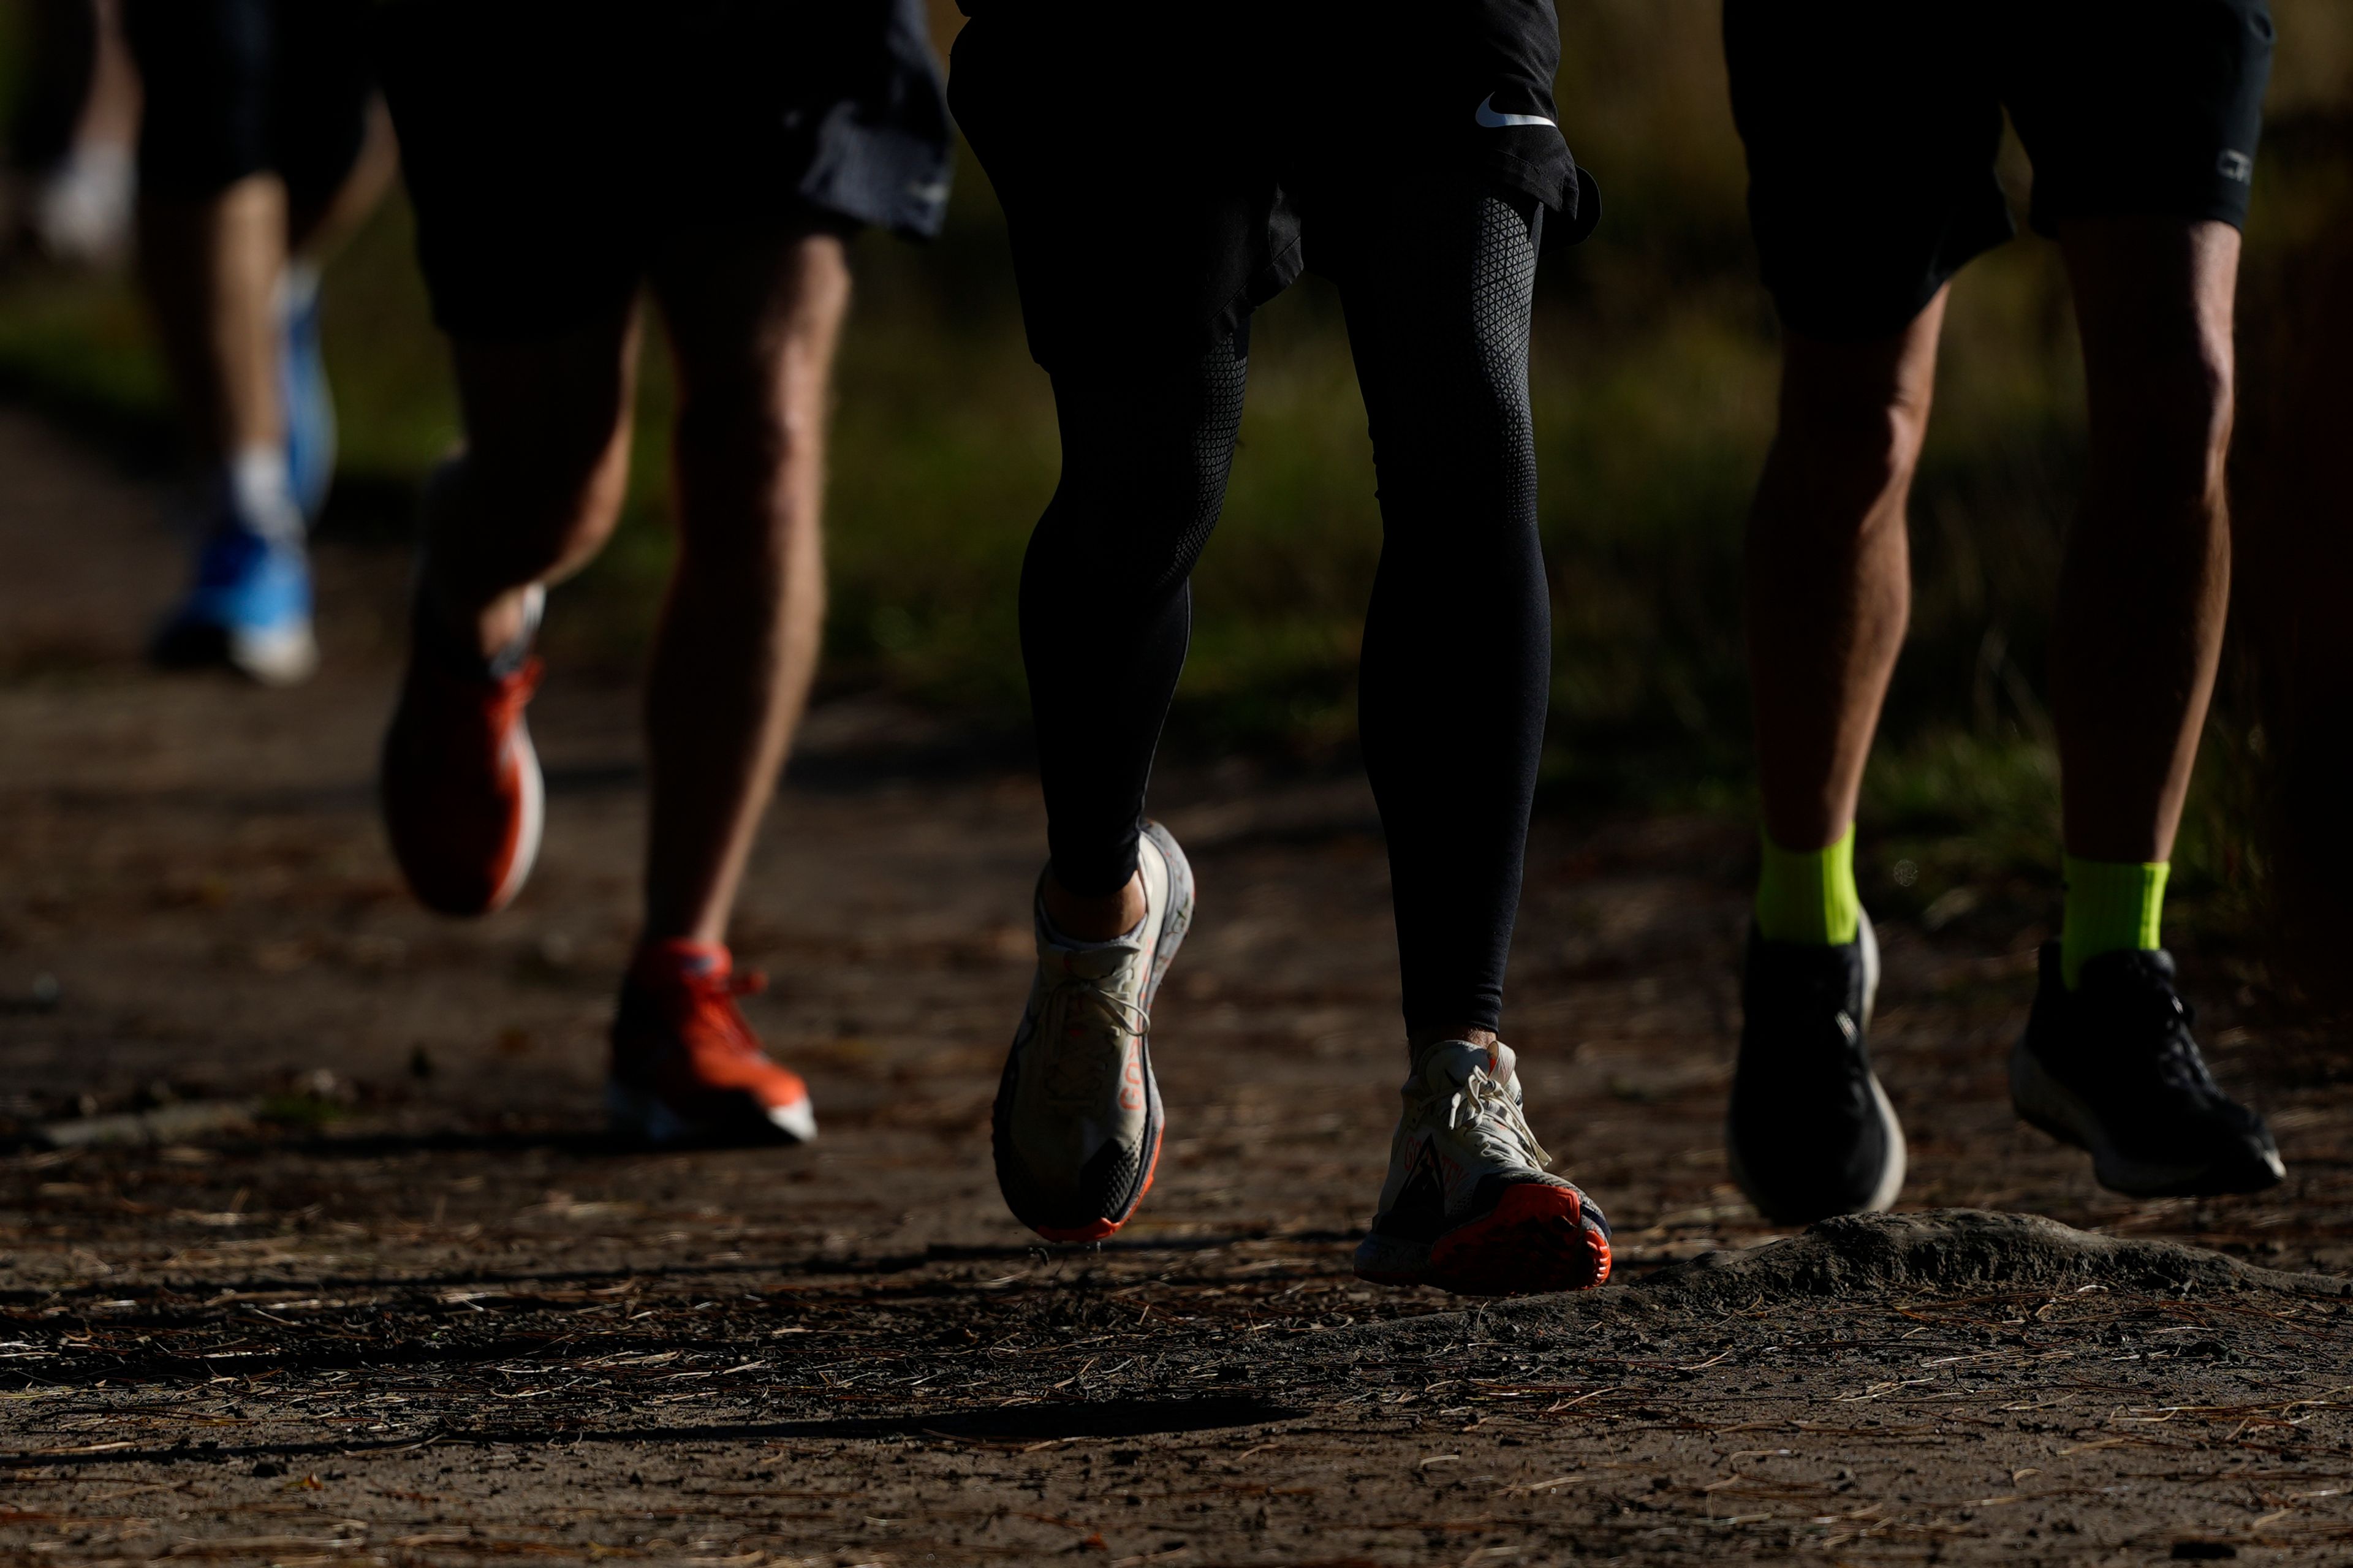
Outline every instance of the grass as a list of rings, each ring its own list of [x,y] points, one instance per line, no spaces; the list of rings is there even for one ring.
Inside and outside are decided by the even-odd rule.
[[[1556,803],[1743,808],[1749,786],[1737,597],[1740,523],[1771,427],[1777,342],[1746,239],[1741,156],[1725,106],[1714,5],[1703,0],[1596,0],[1570,11],[1563,99],[1575,143],[1607,188],[1609,218],[1592,244],[1546,261],[1532,372],[1557,642],[1546,789]],[[1921,890],[1968,876],[2054,875],[2055,784],[2041,676],[2059,546],[2078,479],[2083,408],[2071,314],[2053,247],[2023,239],[1970,267],[1955,288],[1934,424],[1914,503],[1915,619],[1865,798],[1865,833],[1914,864]],[[840,367],[830,508],[829,683],[890,689],[1013,728],[1024,710],[1012,592],[1028,531],[1054,482],[1058,451],[1046,382],[1024,352],[993,197],[966,157],[944,237],[923,251],[875,236],[860,242],[860,293]],[[1364,419],[1330,294],[1313,279],[1266,310],[1254,335],[1251,392],[1226,518],[1197,576],[1197,628],[1173,743],[1330,759],[1352,746],[1355,652],[1379,538]],[[330,529],[396,538],[418,475],[457,436],[447,377],[410,258],[406,211],[391,202],[331,273],[325,331],[346,433],[344,476]],[[121,282],[20,274],[0,284],[0,386],[153,459],[168,447],[165,399],[135,301]],[[559,598],[550,633],[559,656],[626,664],[643,647],[670,554],[662,437],[670,384],[656,353],[649,355],[628,520],[610,551]],[[2353,79],[2353,30],[2329,0],[2274,0],[2284,41],[2273,106],[2284,121],[2340,110]],[[2181,855],[2186,889],[2242,883],[2248,868],[2230,774],[2245,750],[2225,722]],[[2289,138],[2260,179],[2250,247],[2291,243],[2315,221]]]

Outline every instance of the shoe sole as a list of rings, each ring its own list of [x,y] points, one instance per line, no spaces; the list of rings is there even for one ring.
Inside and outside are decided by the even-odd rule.
[[[1369,1234],[1360,1241],[1354,1254],[1353,1268],[1356,1277],[1377,1285],[1408,1286],[1423,1283],[1428,1277],[1430,1245],[1426,1242],[1412,1242]]]
[[[489,913],[502,910],[520,893],[534,867],[544,832],[544,777],[525,721],[518,719],[513,737],[519,781],[519,821],[515,851],[504,877],[494,889],[482,912]]]
[[[818,1132],[811,1102],[807,1097],[788,1106],[764,1107],[745,1097],[742,1115],[719,1123],[693,1121],[682,1117],[652,1093],[608,1079],[606,1097],[610,1131],[621,1141],[663,1148],[793,1146],[814,1141]]]
[[[520,720],[511,739],[518,781],[516,837],[512,852],[498,882],[482,898],[464,900],[435,896],[445,889],[429,889],[398,853],[399,837],[395,833],[396,854],[412,891],[426,907],[441,915],[464,919],[483,917],[503,910],[518,897],[534,868],[543,837],[545,809],[545,781],[526,722]]]
[[[2013,1108],[2021,1120],[2058,1141],[2091,1153],[2095,1179],[2106,1189],[2135,1197],[2232,1195],[2264,1191],[2284,1180],[2284,1166],[2274,1150],[2249,1148],[2249,1163],[2235,1170],[2209,1162],[2191,1166],[2155,1164],[2126,1155],[2116,1149],[2092,1107],[2051,1074],[2022,1041],[2012,1052],[2009,1078]]]
[[[1609,1238],[1584,1223],[1584,1205],[1575,1190],[1535,1182],[1508,1187],[1493,1210],[1436,1238],[1417,1264],[1415,1246],[1368,1236],[1357,1247],[1355,1271],[1360,1279],[1385,1285],[1427,1284],[1463,1296],[1496,1296],[1576,1291],[1598,1287],[1608,1280],[1612,1264]]]
[[[268,688],[284,688],[301,684],[315,674],[321,661],[318,647],[309,623],[268,630],[185,620],[166,627],[149,647],[149,659],[161,668],[178,670],[226,668]]]
[[[1133,1199],[1118,1217],[1103,1216],[1078,1226],[1048,1226],[1022,1218],[1007,1188],[1004,1152],[1008,1142],[1005,1125],[1013,1089],[1015,1058],[1009,1056],[992,1113],[992,1142],[1001,1193],[1022,1223],[1047,1241],[1069,1244],[1096,1243],[1114,1234],[1134,1217],[1153,1185],[1165,1136],[1165,1110],[1150,1058],[1150,1032],[1148,1028],[1138,1042],[1138,1056],[1146,1091],[1146,1139],[1148,1145],[1144,1175]],[[1195,900],[1195,884],[1189,863],[1171,834],[1157,822],[1146,821],[1141,829],[1161,853],[1169,871],[1169,895],[1151,970],[1145,981],[1140,1004],[1148,1022],[1157,992],[1191,923]]]
[[[1777,1213],[1744,1164],[1727,1119],[1725,1141],[1727,1165],[1734,1183],[1761,1215],[1777,1224],[1808,1225],[1838,1214],[1886,1212],[1900,1194],[1908,1169],[1908,1146],[1893,1107],[1874,1072],[1867,1079],[1881,1125],[1887,1152],[1876,1186],[1862,1205],[1828,1214]]]
[[[1874,1071],[1866,1074],[1873,1100],[1882,1127],[1886,1156],[1872,1193],[1862,1205],[1835,1213],[1879,1213],[1890,1209],[1900,1194],[1908,1169],[1908,1146],[1894,1110]],[[1810,1224],[1832,1215],[1777,1214],[1744,1165],[1728,1113],[1725,1139],[1728,1169],[1736,1184],[1761,1215],[1778,1224]],[[1881,973],[1881,961],[1873,927],[1866,917],[1859,927],[1863,973],[1862,1016],[1858,1027],[1867,1040]]]
[[[266,630],[240,627],[228,628],[225,658],[229,665],[261,685],[275,687],[289,687],[308,680],[317,670],[320,661],[319,650],[310,625],[306,622],[297,627]]]

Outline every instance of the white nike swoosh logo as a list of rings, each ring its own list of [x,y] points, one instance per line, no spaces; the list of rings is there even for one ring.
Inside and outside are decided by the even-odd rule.
[[[1497,112],[1493,106],[1493,97],[1491,93],[1475,110],[1476,123],[1482,128],[1499,128],[1542,125],[1557,128],[1554,120],[1539,115]]]

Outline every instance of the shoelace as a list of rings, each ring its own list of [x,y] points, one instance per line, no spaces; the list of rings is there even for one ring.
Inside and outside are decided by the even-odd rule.
[[[1140,1038],[1149,1031],[1148,1015],[1139,1006],[1114,993],[1100,979],[1065,973],[1047,983],[1040,1010],[1039,1033],[1047,1052],[1044,1073],[1057,1099],[1092,1096],[1105,1062],[1084,1048],[1099,1032],[1118,1031]],[[1096,1029],[1085,1027],[1091,1016]]]
[[[2136,1011],[2146,1011],[2146,1026],[2163,1033],[2154,1063],[2158,1078],[2181,1088],[2209,1093],[2220,1093],[2194,1038],[2195,1009],[2156,975],[2147,975],[2135,998]]]
[[[1541,1170],[1549,1169],[1554,1158],[1542,1147],[1526,1121],[1520,1105],[1507,1088],[1482,1068],[1474,1068],[1450,1105],[1450,1127],[1465,1132],[1481,1152],[1503,1163],[1519,1163]]]
[[[736,971],[722,976],[684,973],[676,977],[679,985],[691,1000],[696,1013],[715,1026],[713,1031],[733,1052],[749,1055],[762,1054],[760,1044],[733,1004],[736,997],[762,993],[767,988],[766,975],[759,971]]]
[[[1782,1070],[1817,1069],[1842,1077],[1860,1068],[1862,1034],[1860,1022],[1848,1005],[1848,997],[1842,977],[1834,986],[1828,975],[1784,978],[1777,994],[1768,994],[1767,1004],[1804,1017],[1821,1019],[1822,1025],[1819,1038],[1826,1047],[1819,1058],[1800,1053],[1782,1064]]]

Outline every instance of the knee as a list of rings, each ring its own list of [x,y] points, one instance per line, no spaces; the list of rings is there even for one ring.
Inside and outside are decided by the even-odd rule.
[[[1417,510],[1434,505],[1454,517],[1491,515],[1533,525],[1535,463],[1533,423],[1525,377],[1514,364],[1482,357],[1448,366],[1434,358],[1427,363],[1425,377],[1406,395],[1368,398],[1377,408],[1372,430],[1381,500],[1393,529],[1399,505]]]
[[[691,487],[769,485],[797,459],[817,458],[823,437],[822,410],[814,399],[797,399],[783,389],[747,376],[743,382],[701,388],[681,400],[673,432],[681,480]]]
[[[1900,384],[1835,380],[1794,374],[1784,376],[1774,454],[1800,466],[1818,479],[1872,498],[1907,489],[1916,468],[1927,429],[1929,408],[1926,393]]]
[[[820,464],[826,434],[831,360],[849,291],[848,269],[835,247],[805,256],[790,317],[729,334],[699,329],[679,339],[680,402],[673,432],[681,480],[690,488],[761,494],[770,511],[798,512],[803,489],[789,482],[793,470]]]
[[[1869,538],[1905,527],[1905,503],[1926,437],[1929,409],[1926,385],[1891,378],[1817,374],[1794,353],[1784,373],[1778,426],[1751,517],[1752,560],[1758,542],[1778,550],[1818,548],[1844,552]]]

